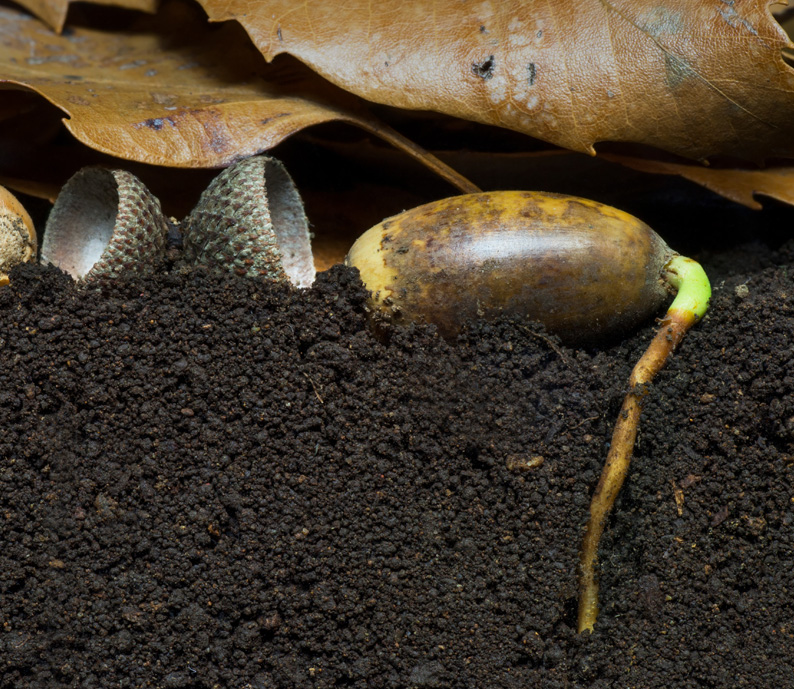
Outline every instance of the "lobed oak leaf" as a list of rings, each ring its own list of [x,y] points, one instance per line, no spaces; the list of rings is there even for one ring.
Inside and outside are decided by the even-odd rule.
[[[696,159],[726,156],[753,161],[794,155],[794,72],[781,55],[792,44],[769,10],[770,0],[530,0],[463,2],[455,0],[402,1],[338,0],[200,0],[211,20],[239,20],[268,61],[282,53],[290,53],[339,86],[368,100],[409,109],[426,109],[513,129],[568,149],[591,153],[598,142],[632,142]]]

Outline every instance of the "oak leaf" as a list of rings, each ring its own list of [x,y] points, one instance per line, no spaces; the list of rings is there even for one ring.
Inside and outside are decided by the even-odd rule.
[[[139,162],[175,167],[222,167],[237,159],[266,150],[306,127],[330,121],[346,122],[368,130],[414,156],[463,191],[471,191],[477,188],[432,156],[368,114],[358,98],[336,88],[296,61],[280,61],[280,65],[267,65],[237,25],[211,27],[192,5],[171,1],[156,17],[144,16],[126,31],[105,31],[71,25],[68,34],[56,35],[39,21],[19,11],[0,5],[0,88],[25,88],[34,90],[69,115],[64,124],[77,139],[102,153]]]
[[[334,83],[366,99],[403,108],[430,110],[513,129],[568,149],[593,153],[595,144],[606,141],[639,143],[698,160],[722,155],[753,161],[794,155],[794,72],[780,53],[791,44],[768,10],[769,0],[529,0],[466,2],[455,0],[430,0],[420,3],[401,0],[302,0],[200,0],[211,20],[239,20],[268,61],[283,52],[295,56]]]
[[[680,176],[735,202],[759,211],[763,205],[756,199],[757,195],[769,197],[790,205],[794,205],[794,166],[775,166],[762,169],[744,168],[740,167],[720,168],[677,162],[628,157],[628,156],[608,155],[604,158],[641,172]]]

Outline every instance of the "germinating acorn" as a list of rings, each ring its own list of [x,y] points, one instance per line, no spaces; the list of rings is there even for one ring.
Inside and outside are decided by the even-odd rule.
[[[657,312],[671,293],[662,276],[663,268],[675,254],[649,226],[623,211],[586,199],[550,193],[518,191],[503,191],[465,195],[439,200],[390,217],[363,234],[352,247],[345,262],[359,269],[378,319],[393,322],[423,321],[435,324],[444,337],[454,337],[467,319],[504,315],[541,322],[568,343],[584,343],[628,330]]]
[[[502,314],[540,321],[570,344],[592,341],[635,325],[657,311],[670,293],[676,294],[651,343],[632,371],[627,393],[613,431],[605,466],[591,501],[589,518],[580,554],[578,630],[593,630],[598,614],[598,549],[606,521],[628,472],[644,398],[651,384],[687,331],[705,315],[711,295],[709,280],[699,264],[672,251],[647,225],[624,212],[589,200],[549,193],[507,191],[464,195],[427,204],[383,221],[360,237],[348,253],[347,264],[358,268],[369,291],[375,318],[388,321],[425,321],[436,324],[443,336],[454,336],[468,319]]]

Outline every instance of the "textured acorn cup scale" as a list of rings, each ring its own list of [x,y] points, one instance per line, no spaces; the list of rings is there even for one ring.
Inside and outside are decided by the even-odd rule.
[[[265,156],[255,156],[243,160],[222,172],[204,192],[195,208],[181,224],[185,261],[224,271],[232,271],[241,276],[282,281],[287,279],[298,287],[308,287],[314,282],[315,272],[308,225],[301,199],[291,178],[278,160]]]
[[[9,282],[6,272],[17,265],[35,258],[37,246],[37,237],[33,223],[29,215],[17,199],[4,187],[0,186],[0,286]]]
[[[91,167],[82,169],[67,182],[58,197],[46,224],[42,248],[42,263],[50,262],[86,284],[131,273],[147,273],[154,269],[165,253],[168,228],[158,199],[151,194],[137,177],[125,171]]]

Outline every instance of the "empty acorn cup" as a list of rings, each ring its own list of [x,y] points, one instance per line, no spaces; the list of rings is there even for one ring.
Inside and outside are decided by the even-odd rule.
[[[182,223],[184,257],[186,261],[215,270],[233,272],[241,276],[279,281],[288,280],[297,287],[309,287],[314,280],[315,270],[307,221],[297,189],[281,162],[268,156],[253,156],[236,163],[222,172],[202,194],[196,207]]]
[[[123,274],[152,272],[165,254],[168,228],[158,200],[137,177],[126,171],[89,167],[81,170],[68,181],[57,198],[46,224],[42,248],[42,261],[51,263],[68,273],[81,283],[88,284],[117,277]]]
[[[7,272],[17,265],[35,258],[37,246],[37,237],[33,223],[29,215],[19,201],[5,188],[0,185],[0,285],[5,285],[9,283]]]

